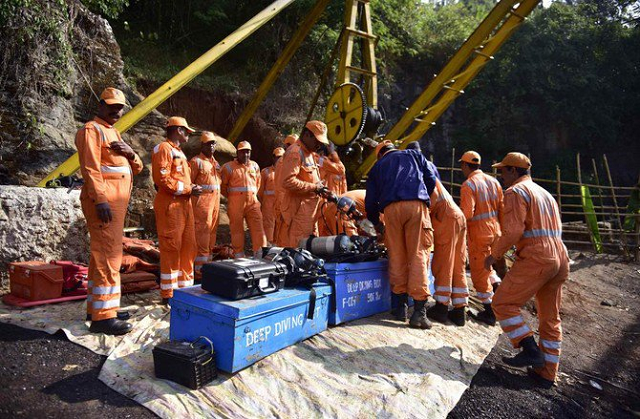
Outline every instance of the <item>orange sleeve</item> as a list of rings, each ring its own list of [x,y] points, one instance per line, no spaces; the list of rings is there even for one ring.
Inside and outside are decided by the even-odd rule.
[[[337,152],[336,155],[335,160],[328,158],[323,159],[323,168],[325,172],[343,176],[347,173],[344,165],[337,156]]]
[[[258,189],[258,196],[261,202],[263,200],[264,190],[266,183],[266,177],[268,176],[266,172],[267,170],[266,168],[261,171],[261,183],[259,188]]]
[[[316,185],[310,182],[306,182],[299,179],[297,177],[300,171],[301,163],[301,159],[299,153],[298,152],[285,154],[281,172],[281,177],[282,187],[285,189],[295,193],[306,193],[313,192],[317,189]]]
[[[88,196],[97,204],[108,203],[105,190],[106,186],[102,177],[101,170],[101,148],[102,144],[101,137],[96,128],[90,125],[81,129],[77,132],[75,141],[79,156],[81,174],[87,188]]]
[[[199,174],[199,168],[198,161],[196,157],[194,157],[189,161],[190,173],[191,184],[196,184],[196,180]]]
[[[128,161],[131,167],[133,175],[135,175],[139,174],[143,170],[144,166],[142,161],[136,152],[133,159]]]
[[[498,186],[497,190],[498,200],[499,200],[498,205],[498,219],[500,224],[502,225],[503,220],[504,204],[504,200],[503,191],[501,186]]]
[[[509,249],[519,241],[523,234],[525,227],[525,223],[527,211],[527,203],[521,196],[512,191],[507,191],[504,197],[503,222],[501,226],[502,231],[502,235],[492,247],[491,255],[497,259],[501,258]]]
[[[161,144],[157,152],[154,152],[152,159],[152,174],[154,182],[160,190],[167,192],[172,195],[181,195],[190,193],[191,189],[191,185],[185,185],[184,182],[174,178],[171,172],[173,162],[173,158],[169,147],[163,147]]]
[[[226,197],[227,197],[230,177],[229,170],[227,170],[230,166],[231,162],[224,164],[221,169],[221,194]]]
[[[469,221],[474,216],[475,204],[475,197],[470,187],[466,184],[466,180],[461,186],[460,207],[465,216],[466,220]]]
[[[257,174],[256,179],[256,189],[259,191],[261,189],[264,182],[262,182],[262,176],[259,165],[257,163],[253,162],[252,163],[254,166],[254,170],[255,170]]]

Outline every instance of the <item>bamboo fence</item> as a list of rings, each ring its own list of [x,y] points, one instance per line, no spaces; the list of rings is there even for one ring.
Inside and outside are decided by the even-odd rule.
[[[556,166],[556,179],[544,179],[533,177],[533,180],[546,189],[557,200],[563,224],[563,242],[571,247],[581,249],[595,247],[596,239],[595,234],[585,221],[587,216],[594,216],[597,221],[600,242],[604,251],[621,253],[628,259],[633,258],[640,262],[640,214],[632,212],[628,209],[629,201],[633,191],[640,189],[640,177],[636,186],[617,186],[613,183],[606,154],[602,159],[604,171],[599,173],[595,159],[591,159],[592,173],[585,173],[580,164],[580,154],[576,158],[578,171],[576,176],[566,176],[573,178],[577,177],[578,181],[562,180],[562,170]],[[459,167],[437,167],[443,184],[448,188],[455,199],[459,202],[461,184],[465,179]],[[581,187],[589,188],[594,211],[587,211],[583,208]],[[636,221],[633,232],[623,229],[625,218],[632,217]],[[583,182],[583,175],[587,175],[593,183]],[[601,174],[606,175],[606,184],[602,183]],[[489,173],[496,176],[496,169]],[[456,155],[453,149],[452,156]]]

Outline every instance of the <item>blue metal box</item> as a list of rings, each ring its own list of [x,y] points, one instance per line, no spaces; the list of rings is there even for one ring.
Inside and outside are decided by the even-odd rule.
[[[201,336],[209,338],[214,344],[217,368],[230,373],[238,371],[279,350],[306,339],[327,329],[331,287],[327,284],[319,283],[314,285],[316,293],[316,301],[313,319],[307,319],[310,300],[310,291],[304,288],[284,289],[272,294],[233,301],[208,293],[198,286],[174,290],[174,296],[171,301],[170,339],[191,341]]]
[[[327,263],[325,267],[328,277],[335,283],[335,296],[332,301],[329,317],[329,325],[335,325],[391,310],[391,294],[388,273],[388,259],[381,259],[373,262],[349,263]],[[431,257],[429,267],[428,281],[431,296],[435,293],[434,278],[431,271]],[[409,299],[409,305],[413,306],[413,300]]]
[[[329,317],[329,324],[334,325],[388,311],[391,307],[390,296],[390,288],[388,274],[388,262],[385,258],[374,262],[346,263],[326,263],[325,268],[328,276],[335,285],[335,298],[333,298]]]

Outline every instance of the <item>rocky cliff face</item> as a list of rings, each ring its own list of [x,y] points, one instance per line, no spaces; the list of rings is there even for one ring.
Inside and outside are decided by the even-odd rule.
[[[88,263],[89,255],[89,240],[85,221],[80,207],[79,190],[67,193],[65,189],[48,189],[0,185],[0,249],[0,269],[4,269],[9,262],[27,260],[70,260]]]

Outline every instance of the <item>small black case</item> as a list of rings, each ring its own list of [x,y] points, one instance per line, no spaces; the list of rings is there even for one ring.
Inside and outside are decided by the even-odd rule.
[[[171,341],[158,344],[153,350],[154,365],[156,378],[166,379],[177,383],[194,390],[210,382],[217,377],[214,348],[212,343],[207,339],[202,337],[193,342],[183,342]],[[208,343],[201,342],[205,339]]]
[[[239,259],[219,261],[205,264],[202,269],[202,281],[201,286],[205,291],[233,300],[237,300],[275,292],[283,288],[287,271],[286,266],[281,263],[255,259],[239,258]]]

